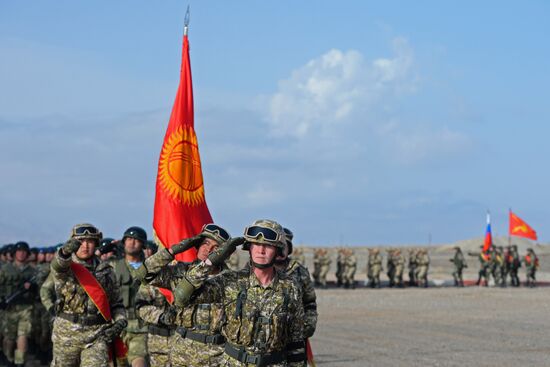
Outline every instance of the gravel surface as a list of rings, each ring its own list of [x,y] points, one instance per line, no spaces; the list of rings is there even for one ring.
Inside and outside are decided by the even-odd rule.
[[[466,287],[461,289],[449,288],[409,289],[364,289],[348,290],[338,289],[318,290],[319,321],[316,333],[311,342],[318,366],[550,366],[550,288],[527,289]]]

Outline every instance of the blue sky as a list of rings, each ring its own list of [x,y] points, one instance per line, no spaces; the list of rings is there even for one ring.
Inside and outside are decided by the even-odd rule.
[[[467,2],[272,1],[191,1],[190,45],[195,97],[195,123],[201,151],[207,201],[214,219],[235,235],[256,218],[271,217],[294,230],[297,241],[315,245],[348,244],[400,244],[433,242],[442,243],[483,235],[486,209],[491,209],[495,234],[506,234],[509,206],[539,231],[540,240],[547,243],[550,225],[548,156],[550,107],[548,100],[550,46],[548,42],[550,6],[547,2]],[[24,239],[37,246],[65,240],[74,222],[92,221],[111,237],[119,237],[127,226],[141,225],[150,232],[158,156],[178,81],[184,13],[188,3],[175,1],[17,2],[0,1],[0,219],[0,243]]]

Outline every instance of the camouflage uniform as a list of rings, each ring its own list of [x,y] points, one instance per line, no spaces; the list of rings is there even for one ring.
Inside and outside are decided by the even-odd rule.
[[[343,277],[344,279],[345,258],[346,258],[345,251],[344,249],[338,249],[337,251],[336,266],[336,271],[335,275],[337,284],[336,282],[337,287],[341,287],[342,286],[344,282]]]
[[[83,261],[74,255],[68,258],[64,257],[59,249],[51,265],[56,295],[56,317],[54,321],[52,338],[53,344],[53,357],[52,366],[64,367],[79,366],[108,367],[108,348],[106,343],[100,336],[105,327],[106,322],[93,302],[79,283],[70,267],[71,262],[75,262],[87,268],[102,286],[108,297],[113,321],[126,320],[126,315],[113,269],[108,263],[101,263],[98,258],[94,256],[88,261]]]
[[[293,252],[291,258],[299,263],[305,267],[306,267],[306,263],[304,254],[302,249],[300,248],[295,248]]]
[[[409,286],[417,286],[416,271],[417,265],[417,252],[415,249],[411,249],[410,251],[409,249],[409,260],[408,265],[409,273]]]
[[[526,267],[526,286],[531,287],[536,287],[536,272],[539,266],[538,258],[532,249],[528,249],[528,253],[524,256],[523,261]]]
[[[223,317],[223,307],[220,303],[210,302],[198,303],[176,308],[176,313],[174,323],[177,328],[172,339],[171,348],[171,362],[173,366],[216,366],[220,365],[223,352],[223,338],[220,333],[220,329]],[[191,267],[195,266],[199,262],[189,263],[179,262],[171,266],[167,266],[175,257],[166,249],[162,249],[145,261],[144,266],[147,270],[147,274],[144,280],[152,285],[173,290],[178,282],[183,278]],[[211,269],[213,274],[217,273],[218,269]],[[224,270],[228,269],[224,265]]]
[[[352,250],[347,250],[345,253],[344,263],[343,280],[343,284],[345,288],[355,288],[355,274],[357,266],[357,258]]]
[[[492,274],[495,281],[495,285],[505,286],[505,280],[503,276],[504,274],[505,260],[501,248],[497,248],[492,255]]]
[[[314,279],[314,285],[319,287],[320,283],[320,268],[321,270],[320,261],[320,256],[322,249],[315,249],[314,252],[313,259],[313,263],[314,269],[312,275],[313,281]]]
[[[405,258],[401,251],[401,250],[398,249],[393,252],[393,254],[394,276],[394,285],[401,288],[404,286],[403,277],[405,266],[406,259]]]
[[[192,285],[195,290],[192,297],[179,298],[176,293],[176,301],[185,304],[217,303],[222,304],[226,317],[221,329],[226,341],[225,351],[222,366],[239,367],[254,365],[271,366],[305,366],[304,362],[286,362],[285,348],[291,343],[303,343],[304,329],[304,312],[301,292],[294,280],[283,272],[276,271],[274,280],[265,288],[248,268],[238,272],[227,271],[210,278],[211,266],[201,263],[188,271],[185,281]],[[261,355],[266,364],[257,364],[253,361]]]
[[[507,261],[509,262],[509,270],[511,281],[510,281],[512,286],[518,287],[520,286],[520,282],[518,274],[519,269],[521,266],[521,261],[517,250],[517,246],[516,245],[512,245]]]
[[[146,359],[147,355],[147,327],[143,325],[137,317],[135,310],[135,300],[140,284],[135,275],[137,270],[132,267],[125,258],[109,262],[114,269],[120,292],[123,303],[126,310],[128,325],[122,337],[124,342],[128,347],[128,353],[127,359],[130,365],[134,359],[141,358]]]
[[[13,362],[17,365],[24,365],[26,351],[14,350],[16,341],[18,337],[30,337],[32,329],[32,318],[34,301],[36,296],[37,289],[35,284],[31,282],[31,286],[28,291],[24,291],[9,304],[4,312],[5,322],[3,326],[3,349],[8,361]],[[0,283],[4,283],[4,289],[6,297],[8,297],[16,292],[21,291],[24,283],[31,281],[36,274],[36,270],[31,266],[27,264],[18,264],[15,262],[2,265],[0,272]]]
[[[39,292],[37,292],[34,304],[33,317],[33,337],[35,345],[38,347],[37,355],[44,364],[48,359],[47,355],[51,348],[51,331],[49,314],[41,302],[41,298]],[[41,289],[50,272],[50,263],[43,262],[36,265],[37,274],[36,279],[37,288]]]
[[[490,273],[491,259],[491,254],[488,252],[479,251],[481,252],[468,252],[468,256],[477,256],[479,260],[480,264],[480,268],[478,274],[478,279],[475,285],[481,285],[482,279],[486,279],[485,280],[484,286],[488,286]],[[480,247],[483,248],[483,246]]]
[[[429,268],[430,260],[427,249],[421,249],[419,252],[417,263],[418,261],[418,266],[416,276],[418,280],[419,286],[428,287],[428,272]]]
[[[454,266],[454,271],[452,274],[454,279],[454,283],[456,287],[464,287],[463,274],[463,269],[468,267],[467,266],[466,262],[460,247],[455,247],[456,251],[454,257],[450,260]]]
[[[387,254],[386,264],[387,274],[389,281],[389,287],[393,287],[395,284],[395,263],[394,250],[392,249],[388,249],[390,250],[386,250]]]
[[[147,348],[149,355],[149,363],[150,367],[171,367],[170,356],[171,342],[175,327],[166,325],[162,323],[162,315],[171,311],[172,306],[168,302],[166,298],[157,287],[143,284],[140,287],[136,296],[136,310],[138,317],[146,323],[148,328],[147,343]]]
[[[326,278],[330,269],[330,265],[332,261],[329,255],[328,254],[328,250],[324,249],[322,249],[320,253],[319,259],[319,268],[320,266],[319,275],[319,282],[322,287],[325,288],[327,287],[327,282]]]
[[[372,288],[380,288],[380,274],[382,270],[382,257],[378,249],[369,250],[368,265],[367,273],[368,279],[368,285]]]

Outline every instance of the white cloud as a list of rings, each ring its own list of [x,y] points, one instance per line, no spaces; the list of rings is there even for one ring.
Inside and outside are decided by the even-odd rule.
[[[366,61],[361,53],[355,50],[344,51],[333,49],[292,72],[290,77],[279,82],[278,91],[272,95],[269,101],[267,116],[272,133],[281,136],[305,137],[312,129],[320,129],[352,119],[373,108],[374,103],[385,96],[408,90],[414,90],[415,79],[412,69],[414,59],[412,49],[405,38],[396,38],[393,42],[394,58],[379,58],[371,62]]]

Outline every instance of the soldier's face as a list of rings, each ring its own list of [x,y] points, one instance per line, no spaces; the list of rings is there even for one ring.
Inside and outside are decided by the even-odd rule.
[[[124,247],[126,255],[127,254],[135,256],[138,255],[142,252],[143,246],[143,242],[140,240],[133,238],[127,237],[124,242]]]
[[[17,250],[15,253],[15,258],[18,262],[22,262],[26,261],[28,257],[29,257],[27,252],[24,250]]]
[[[80,241],[81,245],[77,251],[76,254],[77,257],[82,260],[88,260],[94,255],[96,246],[96,241],[92,239],[83,239]]]
[[[37,256],[37,262],[41,263],[45,261],[45,254],[43,253],[38,253]]]
[[[202,261],[206,260],[209,254],[213,251],[219,246],[217,242],[209,238],[205,238],[200,246],[199,246],[197,254],[197,258],[201,260]]]
[[[276,255],[277,250],[275,247],[263,244],[255,243],[250,244],[250,255],[254,263],[263,265],[271,263]]]
[[[53,260],[54,254],[52,253],[47,253],[45,257],[46,262],[51,262]]]

